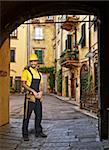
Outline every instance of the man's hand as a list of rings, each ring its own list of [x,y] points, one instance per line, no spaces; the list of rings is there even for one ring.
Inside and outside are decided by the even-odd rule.
[[[35,90],[32,90],[32,94],[36,97],[34,98],[37,98],[38,94]]]
[[[41,99],[42,98],[43,92],[42,91],[38,92],[37,93],[34,89],[32,92],[33,93],[29,93],[32,94],[36,97],[34,98]]]
[[[41,99],[43,94],[43,92],[41,90],[39,93],[38,91],[37,98],[40,99]]]

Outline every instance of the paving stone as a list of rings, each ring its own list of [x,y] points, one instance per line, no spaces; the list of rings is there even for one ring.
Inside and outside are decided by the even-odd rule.
[[[99,142],[94,142],[96,141],[92,142],[91,141],[89,142],[82,142],[74,143],[70,143],[71,147],[74,148],[82,149],[93,150],[97,150],[95,149],[99,150],[103,150],[102,144]]]
[[[1,142],[0,145],[0,150],[5,149],[6,150],[15,149],[17,146],[17,144],[13,143],[8,143],[4,141],[5,142]]]
[[[12,108],[11,111],[11,115],[10,124],[6,125],[7,126],[0,127],[0,150],[9,150],[13,149],[20,150],[103,150],[103,147],[108,149],[108,143],[104,142],[104,143],[99,140],[98,127],[97,122],[98,124],[98,120],[87,115],[83,114],[75,109],[74,108],[72,104],[65,103],[58,99],[52,96],[47,96],[45,97],[45,101],[43,103],[43,118],[42,122],[43,130],[48,136],[47,138],[35,138],[34,133],[34,114],[33,112],[29,123],[29,137],[30,141],[28,142],[23,141],[22,134],[22,127],[23,111],[22,113],[23,100],[24,96],[20,96],[20,97],[16,96],[12,96],[10,100]]]
[[[43,144],[43,147],[69,147],[69,142],[45,142],[47,143]]]
[[[69,147],[43,147],[39,150],[69,150]]]

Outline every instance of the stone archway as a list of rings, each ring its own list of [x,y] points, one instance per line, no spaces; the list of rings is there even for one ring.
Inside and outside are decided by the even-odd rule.
[[[94,14],[98,16],[99,16],[99,11],[97,7],[96,9],[97,4],[96,3],[78,2],[65,1],[63,2],[59,1],[61,2],[55,1],[57,2],[50,2],[30,1],[32,2],[24,1],[26,2],[22,1],[2,1],[1,4],[1,9],[2,13],[1,20],[1,28],[2,32],[1,33],[0,46],[4,40],[9,36],[9,32],[10,33],[26,20],[43,16],[50,15],[68,14],[81,15],[79,14],[84,15],[89,14],[87,15]]]
[[[6,73],[5,76],[0,76],[0,107],[0,119],[0,126],[9,122],[9,91],[8,87],[9,83],[9,42],[8,37],[9,39],[9,33],[10,33],[21,24],[25,21],[31,18],[43,16],[47,15],[64,14],[76,14],[74,15],[81,14],[93,14],[99,17],[101,25],[100,34],[103,36],[99,37],[100,44],[99,42],[99,48],[100,52],[99,53],[100,77],[100,81],[102,81],[99,88],[100,94],[99,92],[100,100],[100,111],[99,115],[101,120],[100,125],[100,132],[101,138],[108,138],[108,113],[107,111],[109,107],[109,79],[107,82],[107,80],[109,76],[109,67],[108,50],[108,46],[109,24],[109,19],[107,22],[107,18],[109,18],[109,3],[107,2],[97,2],[92,1],[88,2],[77,2],[63,1],[57,2],[59,1],[53,2],[42,2],[44,3],[37,1],[28,2],[20,1],[1,1],[1,21],[0,48],[0,64],[1,72]],[[1,92],[5,90],[5,93]]]

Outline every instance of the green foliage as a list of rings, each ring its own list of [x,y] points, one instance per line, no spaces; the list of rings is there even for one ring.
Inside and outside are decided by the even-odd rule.
[[[50,87],[52,90],[53,91],[55,84],[55,74],[51,73],[50,74],[49,79],[49,83]]]
[[[54,73],[54,67],[40,67],[40,72],[43,73]]]
[[[87,73],[84,77],[84,78],[86,81],[84,87],[85,87],[84,90],[87,91],[91,90],[93,88],[92,75],[91,76],[89,72],[87,72]]]
[[[49,79],[49,85],[52,91],[54,89],[55,83],[55,76],[54,71],[55,73],[54,67],[41,67],[40,70],[41,73],[49,73],[50,74]]]
[[[57,76],[58,74],[58,79],[57,83],[58,87],[57,88],[58,92],[60,92],[61,94],[62,90],[62,69],[61,69],[57,71],[59,72],[58,73]]]
[[[15,88],[14,87],[10,87],[10,93],[15,93]]]

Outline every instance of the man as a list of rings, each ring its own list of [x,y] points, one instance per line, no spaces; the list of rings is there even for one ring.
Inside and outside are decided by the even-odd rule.
[[[26,92],[24,106],[24,116],[23,120],[22,133],[24,140],[25,141],[29,141],[28,134],[28,130],[29,120],[32,112],[34,109],[35,117],[35,136],[38,137],[46,137],[48,136],[44,134],[42,130],[41,122],[42,118],[42,104],[41,100],[43,92],[42,93],[43,88],[43,84],[42,75],[39,71],[38,67],[37,69],[38,63],[38,58],[36,54],[31,54],[29,59],[30,63],[30,66],[25,69],[22,74],[21,81],[22,79],[22,86],[25,88]]]

